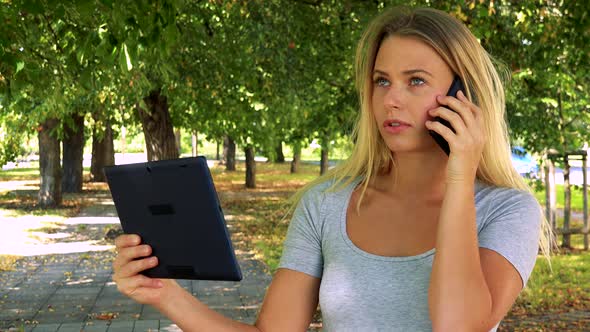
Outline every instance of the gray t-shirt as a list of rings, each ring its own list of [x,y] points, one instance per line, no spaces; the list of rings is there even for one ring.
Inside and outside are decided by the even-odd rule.
[[[337,192],[325,192],[331,183],[325,182],[313,188],[305,194],[295,211],[289,227],[279,268],[285,268],[302,272],[321,279],[319,299],[323,317],[324,331],[432,331],[428,303],[428,289],[435,249],[414,256],[402,257],[388,257],[371,254],[355,246],[346,233],[346,213],[351,195],[359,180],[355,180],[352,184]],[[505,257],[518,271],[525,285],[536,262],[541,216],[541,210],[535,198],[528,193],[508,188],[492,187],[476,181],[475,200],[479,246],[493,250]]]

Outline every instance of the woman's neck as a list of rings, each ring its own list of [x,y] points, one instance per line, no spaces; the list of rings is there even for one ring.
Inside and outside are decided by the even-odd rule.
[[[445,189],[446,169],[448,158],[441,150],[441,154],[432,152],[427,153],[421,152],[416,152],[394,155],[395,166],[391,168],[387,174],[378,175],[373,185],[375,189],[387,194],[404,199],[413,200],[442,201]]]

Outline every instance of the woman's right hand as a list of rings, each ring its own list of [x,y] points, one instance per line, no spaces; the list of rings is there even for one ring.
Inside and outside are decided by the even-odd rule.
[[[115,240],[116,249],[118,253],[113,263],[113,269],[114,271],[113,280],[117,285],[118,290],[125,295],[142,304],[157,305],[161,304],[165,294],[170,287],[178,286],[173,279],[158,279],[150,278],[139,273],[140,272],[158,265],[157,257],[153,256],[149,257],[152,253],[151,246],[144,244],[140,244],[141,240],[139,236],[134,234],[124,234],[119,236]]]

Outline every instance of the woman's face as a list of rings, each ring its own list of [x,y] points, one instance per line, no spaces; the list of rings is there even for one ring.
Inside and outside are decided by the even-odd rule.
[[[398,152],[429,152],[439,148],[425,126],[425,121],[434,119],[427,112],[439,106],[436,100],[437,95],[446,95],[453,79],[453,72],[433,48],[418,39],[407,37],[392,36],[385,39],[378,50],[372,77],[373,81],[372,109],[377,126],[382,137],[391,151]],[[398,125],[397,121],[403,122]]]

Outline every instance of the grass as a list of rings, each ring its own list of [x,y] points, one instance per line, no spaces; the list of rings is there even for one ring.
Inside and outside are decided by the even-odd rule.
[[[67,218],[77,215],[83,203],[83,199],[81,195],[64,195],[62,205],[58,207],[44,208],[38,205],[37,193],[38,189],[37,191],[9,192],[0,193],[0,211],[2,211],[2,215],[8,217],[16,217],[32,215],[33,216],[47,216]]]
[[[39,167],[34,167],[30,168],[17,168],[9,170],[0,170],[0,181],[10,181],[33,180],[39,180]]]
[[[581,186],[571,186],[571,206],[572,210],[577,211],[583,211],[583,191]],[[564,185],[558,184],[556,186],[556,204],[557,208],[564,209]],[[536,189],[535,192],[535,196],[539,202],[543,206],[545,206],[545,193],[544,188],[538,188],[532,187]]]
[[[548,311],[556,312],[560,310],[567,311],[570,309],[590,309],[590,254],[587,252],[580,252],[576,253],[557,255],[551,259],[552,271],[544,257],[539,257],[535,268],[526,288],[522,292],[513,309],[513,314],[517,315],[521,312],[526,312],[530,314],[541,314]]]
[[[276,270],[282,251],[282,243],[286,234],[289,219],[285,217],[289,207],[286,203],[287,198],[306,183],[317,177],[320,167],[316,165],[301,165],[299,173],[290,174],[290,163],[280,164],[261,163],[257,164],[257,189],[244,189],[244,164],[240,162],[237,166],[237,172],[225,172],[222,167],[213,168],[212,173],[217,188],[220,193],[221,202],[226,216],[231,216],[243,235],[252,246],[258,257],[264,260],[272,272]],[[242,195],[235,195],[236,191]]]
[[[64,224],[57,222],[41,222],[46,226],[38,227],[40,228],[29,229],[26,231],[31,232],[36,232],[40,233],[53,234],[57,233],[64,228]]]
[[[8,255],[0,254],[0,272],[13,271],[16,263],[21,257],[22,256]]]

